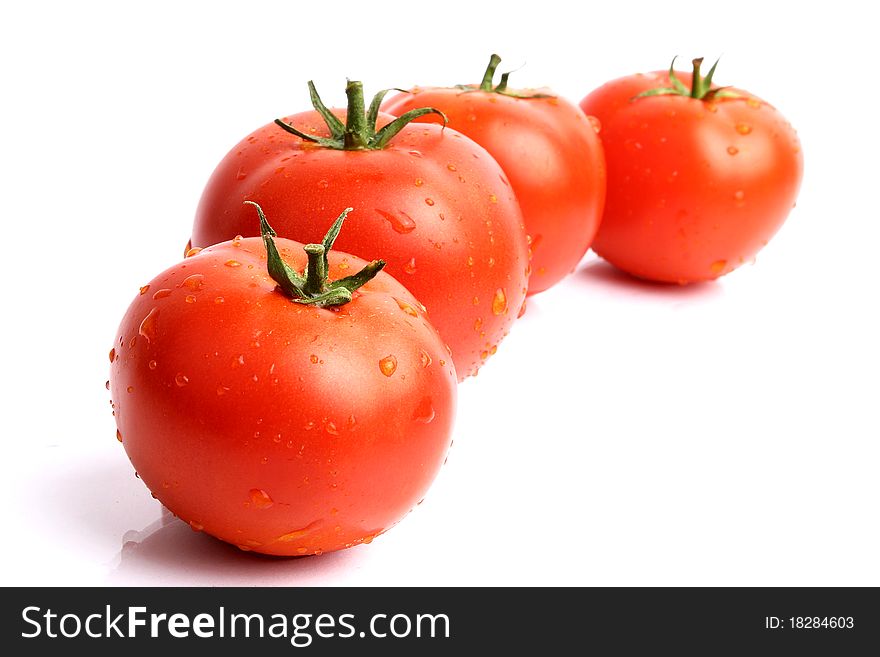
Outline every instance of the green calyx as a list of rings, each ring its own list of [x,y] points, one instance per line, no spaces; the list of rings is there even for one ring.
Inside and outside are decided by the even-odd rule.
[[[719,98],[728,97],[739,97],[739,94],[730,91],[725,87],[712,88],[712,80],[718,63],[720,59],[715,62],[705,76],[700,75],[703,58],[696,58],[692,60],[693,72],[691,89],[687,88],[678,77],[674,69],[674,65],[677,57],[674,57],[670,65],[669,72],[670,87],[663,87],[647,90],[635,96],[633,100],[644,97],[663,95],[674,95],[687,96],[698,100],[709,101]]]
[[[466,92],[481,91],[489,93],[495,93],[516,98],[529,99],[552,98],[552,95],[539,93],[528,94],[512,91],[508,89],[508,85],[509,77],[513,71],[509,71],[501,74],[499,83],[493,87],[493,82],[496,71],[502,59],[496,54],[492,54],[488,65],[485,71],[480,85],[457,85],[456,88],[461,89]]]
[[[277,234],[268,223],[261,207],[253,201],[243,201],[255,207],[259,215],[262,237],[267,252],[268,272],[283,293],[298,303],[325,307],[342,305],[352,300],[352,293],[376,276],[386,264],[383,260],[372,261],[356,274],[333,281],[328,280],[328,261],[327,254],[331,249],[346,217],[352,208],[345,209],[334,222],[320,244],[308,244],[303,247],[308,256],[308,263],[304,272],[300,273],[291,268],[282,258],[273,239]]]
[[[308,84],[312,105],[324,120],[330,133],[329,138],[306,134],[280,119],[274,120],[277,125],[288,132],[308,141],[336,150],[378,150],[386,147],[391,139],[409,123],[418,118],[427,114],[436,114],[442,118],[444,126],[447,122],[446,116],[439,110],[428,107],[414,109],[402,115],[378,130],[376,128],[381,103],[385,96],[391,89],[380,90],[372,99],[369,108],[365,111],[363,84],[358,81],[348,81],[346,86],[347,106],[346,122],[344,123],[325,106],[317,92],[313,82],[309,80]]]

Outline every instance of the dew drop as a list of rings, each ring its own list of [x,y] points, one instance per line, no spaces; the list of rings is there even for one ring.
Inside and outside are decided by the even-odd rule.
[[[492,311],[494,315],[498,316],[507,312],[508,308],[508,304],[506,294],[503,288],[498,288],[496,291],[492,301]]]
[[[414,182],[415,186],[419,187],[423,185],[424,184],[422,179],[420,178],[416,178]]]
[[[324,428],[327,433],[331,435],[339,435],[338,429],[335,423],[330,421],[325,424]]]
[[[116,433],[116,439],[121,443],[123,442],[123,438],[121,432],[117,428]]]
[[[406,213],[402,211],[396,214],[377,209],[376,211],[389,222],[394,231],[401,234],[406,234],[412,232],[416,227],[415,221]]]
[[[429,198],[425,198],[425,203],[429,206],[433,206],[435,203],[433,199]]]
[[[476,332],[480,332],[482,328],[482,320],[481,318],[477,318],[474,323],[474,331]]]
[[[158,290],[153,294],[152,299],[156,300],[168,297],[172,292],[172,290],[167,288],[163,288]]]
[[[159,312],[159,308],[153,307],[142,321],[139,327],[138,334],[144,337],[148,344],[152,342],[155,338],[157,329],[157,324]]]
[[[751,133],[752,127],[747,124],[741,123],[734,126],[737,132],[742,135],[747,135]]]
[[[447,169],[450,171],[457,171],[457,167],[454,164],[450,163],[451,164],[447,164]]]
[[[420,151],[416,150],[410,150],[409,153],[411,156],[418,157],[422,157],[422,153]]]
[[[239,168],[236,175],[236,180],[243,180],[247,177],[247,173],[245,172],[240,168]]]
[[[155,370],[157,367],[157,361],[155,360],[151,360],[148,362],[148,366],[150,370]]]
[[[214,302],[216,304],[223,304],[225,301],[224,297],[220,296],[216,296],[218,297],[215,297]]]
[[[729,155],[733,156],[737,154],[738,154],[739,150],[737,147],[733,146],[728,146],[726,150]]]
[[[418,313],[416,309],[411,305],[405,301],[395,298],[395,302],[396,301],[400,309],[404,311],[407,314],[414,317],[418,317]]]
[[[587,119],[595,133],[600,133],[601,129],[601,123],[599,119],[595,116],[587,115]]]
[[[235,260],[229,260],[224,263],[224,265],[230,267],[238,267],[242,264],[241,263]]]
[[[494,194],[490,194],[489,197],[489,201],[494,204],[497,203],[497,196]]]
[[[189,524],[192,530],[196,532],[200,532],[204,529],[203,525],[197,522],[193,521],[189,521]]]
[[[432,422],[435,417],[435,411],[430,397],[423,397],[415,409],[412,418],[415,421],[424,424],[428,424]]]
[[[433,362],[430,356],[424,349],[420,349],[419,353],[423,369],[427,367]]]
[[[314,364],[318,364],[319,360],[318,356],[314,354],[311,354],[309,358],[311,363]]]
[[[188,258],[196,255],[202,251],[203,249],[200,247],[191,247],[193,248],[188,248],[184,256],[186,258]]]
[[[379,360],[379,366],[381,373],[387,377],[392,376],[396,370],[397,366],[397,358],[393,355],[389,355]]]
[[[181,373],[178,373],[175,377],[175,382],[178,387],[182,387],[186,386],[189,382],[188,377]]]
[[[712,274],[716,275],[720,274],[724,270],[727,265],[727,261],[722,259],[723,260],[718,260],[712,263],[710,267]]]
[[[112,364],[115,361],[116,357],[116,353],[115,348],[112,348],[109,353],[109,359]]]
[[[475,306],[479,304],[479,300],[477,296],[474,296],[472,300],[472,305],[474,305]]]
[[[242,239],[244,238],[240,234],[235,236],[232,240],[232,246],[238,248],[240,247]],[[186,281],[183,282],[186,283]],[[199,288],[194,288],[197,289]]]
[[[416,271],[416,262],[414,257],[413,257],[403,265],[404,272],[408,274],[414,274]]]
[[[200,290],[204,285],[204,276],[201,274],[194,274],[189,276],[182,281],[181,286],[186,287],[194,292]]]
[[[267,509],[273,506],[274,502],[268,493],[262,489],[254,488],[249,491],[249,498],[254,507],[258,509]]]
[[[216,390],[216,395],[221,396],[225,394],[231,390],[231,388],[219,384]]]
[[[128,386],[126,390],[127,392],[127,393],[131,394],[134,390],[134,387],[132,386]]]
[[[746,102],[746,104],[750,107],[754,109],[756,109],[760,108],[761,104],[757,99],[753,98],[748,98]]]
[[[150,286],[148,283],[147,285],[141,286],[139,290],[140,295],[143,295],[149,290]]]
[[[110,390],[110,382],[108,379],[105,383],[105,388],[108,390]]]
[[[193,295],[187,295],[185,298],[185,302],[191,304],[195,303],[197,298]]]
[[[323,179],[319,180],[317,184],[319,189],[326,189],[329,187],[329,183],[327,180]]]

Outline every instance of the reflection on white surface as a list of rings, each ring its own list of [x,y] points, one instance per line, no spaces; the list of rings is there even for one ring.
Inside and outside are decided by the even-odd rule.
[[[339,567],[349,568],[358,561],[359,550],[355,548],[341,552],[324,554],[319,557],[271,557],[251,552],[244,552],[235,547],[193,530],[163,507],[161,517],[140,530],[129,530],[124,533],[115,568],[109,574],[107,583],[112,585],[193,586],[239,585],[244,586],[290,586],[321,585],[329,572]]]

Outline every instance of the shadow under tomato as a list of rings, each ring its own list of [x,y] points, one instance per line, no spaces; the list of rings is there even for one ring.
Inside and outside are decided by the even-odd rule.
[[[633,276],[596,257],[590,257],[569,278],[572,284],[599,292],[608,292],[631,296],[645,296],[680,301],[710,299],[723,295],[723,287],[717,280],[681,285],[650,281]]]

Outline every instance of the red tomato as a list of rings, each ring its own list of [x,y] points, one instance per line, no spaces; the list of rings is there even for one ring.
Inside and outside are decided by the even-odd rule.
[[[267,252],[260,238],[238,238],[205,249],[162,273],[143,287],[124,316],[110,357],[112,390],[119,438],[141,479],[164,505],[194,528],[248,550],[278,555],[316,554],[368,542],[400,520],[423,496],[443,462],[450,441],[457,379],[444,345],[410,292],[383,271],[354,292],[314,289],[331,306],[321,307],[294,302],[279,290],[267,271]],[[332,282],[352,274],[367,263],[342,252],[331,252],[326,260]],[[294,269],[303,270],[307,260],[302,244],[278,238],[280,253]]]
[[[283,120],[305,135],[317,135],[323,143],[312,143],[270,124],[249,135],[230,151],[211,176],[198,207],[191,243],[198,247],[254,232],[254,222],[242,199],[258,201],[272,218],[280,235],[304,241],[321,230],[318,223],[328,212],[351,204],[355,209],[338,243],[340,249],[370,259],[381,257],[388,262],[387,269],[425,305],[432,323],[450,347],[459,378],[475,374],[509,330],[523,303],[527,286],[528,253],[521,212],[503,171],[484,149],[460,133],[437,124],[407,124],[383,147],[357,146],[367,142],[377,119],[380,126],[395,119],[378,113],[378,102],[374,102],[365,135],[356,138],[364,120],[361,83],[348,83],[350,112],[330,114],[315,96],[317,110],[289,116]],[[339,133],[335,137],[326,121],[337,121]],[[350,142],[355,144],[354,150],[343,149]],[[335,116],[346,117],[345,127]]]
[[[492,87],[492,79],[500,58],[493,55],[481,85],[414,88],[408,93],[395,96],[383,104],[383,109],[395,115],[426,105],[439,109],[448,117],[448,126],[462,132],[485,148],[501,166],[507,175],[522,210],[532,254],[529,295],[545,290],[573,271],[590,246],[602,215],[605,193],[605,165],[601,142],[593,125],[577,106],[545,90],[509,90],[505,73],[500,84]]]
[[[720,89],[710,83],[714,67],[704,79],[699,72],[701,60],[694,60],[695,74],[660,72],[619,78],[595,90],[581,101],[581,109],[599,119],[608,169],[608,191],[603,219],[592,247],[596,253],[618,267],[639,277],[667,282],[687,283],[717,278],[753,258],[781,226],[795,202],[802,175],[803,163],[800,144],[794,129],[774,107],[744,91],[730,88]],[[639,95],[661,88],[660,95]],[[695,79],[698,87],[692,96],[691,86]]]

